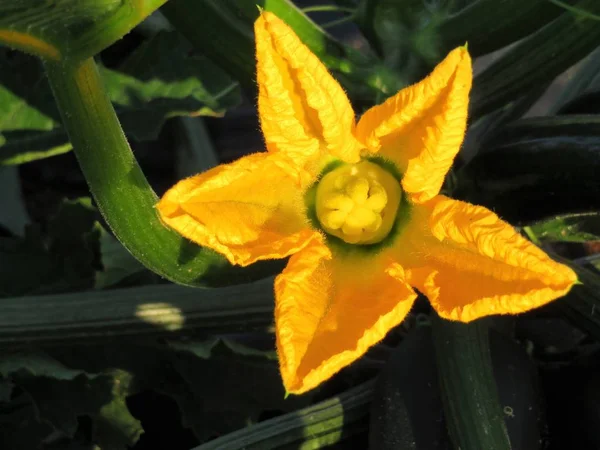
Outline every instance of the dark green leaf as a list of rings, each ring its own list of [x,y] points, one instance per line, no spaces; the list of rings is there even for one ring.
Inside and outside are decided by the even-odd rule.
[[[182,419],[185,426],[191,428],[201,441],[239,429],[257,421],[261,413],[267,411],[290,411],[306,405],[311,396],[294,396],[284,400],[285,394],[277,363],[263,357],[245,356],[233,352],[225,345],[219,343],[210,350],[210,358],[206,359],[186,349],[174,351],[171,347],[151,345],[116,345],[90,346],[86,348],[58,348],[51,353],[65,364],[90,372],[103,372],[108,368],[118,369],[131,374],[135,391],[153,390],[167,395],[176,400],[182,413]],[[274,339],[269,335],[272,346]]]
[[[277,362],[263,357],[243,356],[218,343],[212,351],[210,360],[206,360],[184,351],[175,356],[173,362],[174,368],[181,376],[189,388],[188,394],[182,395],[178,391],[174,393],[184,416],[184,424],[191,428],[202,442],[212,436],[230,432],[256,422],[263,410],[276,410],[284,411],[297,408],[308,400],[308,396],[285,398],[285,392],[280,376]]]
[[[357,21],[370,42],[382,57],[387,65],[400,72],[407,82],[414,82],[421,78],[429,72],[431,68],[443,58],[442,43],[438,29],[440,25],[449,15],[450,7],[449,2],[428,2],[421,0],[412,0],[399,2],[392,0],[366,0],[362,4],[357,17]]]
[[[177,0],[169,2],[161,9],[170,21],[194,46],[224,69],[242,85],[251,98],[255,97],[256,86],[254,72],[255,68],[254,50],[253,23],[259,14],[258,6],[275,14],[287,23],[305,43],[339,79],[356,105],[369,105],[380,101],[397,91],[408,80],[399,80],[397,76],[372,55],[365,55],[339,42],[325,32],[305,15],[290,0],[259,0],[255,2],[237,2],[233,0]]]
[[[40,286],[51,285],[60,276],[55,267],[53,259],[41,242],[39,234],[35,232],[36,228],[28,228],[25,238],[0,238],[0,298],[5,297],[24,295],[30,292],[35,292]]]
[[[0,403],[7,402],[10,400],[12,392],[14,385],[9,381],[5,379],[0,378]]]
[[[565,297],[557,301],[556,305],[572,323],[592,336],[597,340],[600,340],[600,275],[562,259],[555,257],[558,261],[568,264],[577,273],[580,284],[575,285]]]
[[[59,115],[53,101],[51,93],[41,69],[41,64],[35,58],[17,54],[10,55],[7,49],[0,48],[0,164],[18,164],[64,152],[71,149],[65,134],[59,128],[58,119]]]
[[[22,394],[20,398],[6,405],[0,405],[0,448],[14,450],[29,450],[39,448],[40,442],[46,439],[54,433],[53,429],[49,424],[40,422],[36,420],[36,411],[34,405]]]
[[[568,213],[600,210],[600,179],[597,175],[600,171],[600,116],[565,116],[525,119],[506,126],[481,145],[480,153],[458,172],[458,186],[453,195],[459,198],[491,208],[512,224],[526,223]]]
[[[68,60],[78,62],[95,55],[130,31],[148,15],[163,4],[167,0],[149,0],[140,3],[133,0],[71,0],[52,2],[41,0],[21,0],[17,2],[8,1],[0,3],[0,43],[28,52],[49,60]]]
[[[542,84],[547,83],[594,50],[600,43],[600,28],[597,21],[566,10],[559,17],[518,44],[479,75],[475,77],[471,99],[471,117],[478,118],[498,108]],[[600,4],[595,0],[581,0],[575,6],[593,13],[600,13]]]
[[[541,28],[562,13],[563,9],[544,0],[529,0],[525,2],[520,0],[479,0],[472,2],[469,6],[450,16],[439,25],[439,40],[444,52],[468,42],[469,52],[474,56],[479,56],[502,48],[525,37]]]
[[[61,292],[92,287],[98,262],[98,242],[101,230],[100,226],[96,223],[97,213],[88,197],[75,200],[63,202],[59,209],[46,225],[47,232],[40,236],[35,227],[28,227],[26,238],[0,238],[0,254],[4,255],[0,262],[2,283],[0,296],[8,296],[38,293]]]
[[[205,286],[209,284],[228,284],[247,281],[273,274],[281,265],[280,261],[253,264],[251,268],[233,267],[222,255],[193,243],[165,225],[160,219],[156,209],[158,198],[143,173],[124,135],[116,114],[104,88],[95,62],[90,59],[77,66],[53,64],[45,60],[45,68],[60,110],[63,123],[74,146],[79,164],[98,207],[112,232],[129,251],[150,270],[167,279],[186,285]]]
[[[207,59],[199,56],[187,56],[190,47],[175,33],[162,32],[154,36],[137,48],[117,70],[103,68],[101,72],[109,96],[114,104],[126,133],[137,140],[151,140],[156,138],[166,119],[176,116],[189,115],[203,115],[218,116],[239,103],[240,95],[238,85]],[[47,82],[38,62],[22,55],[17,55],[9,60],[0,53],[0,150],[0,165],[19,164],[69,151],[71,146],[63,129]]]
[[[130,277],[146,270],[144,266],[115,238],[101,227],[99,240],[102,270],[96,272],[95,283],[95,288],[101,289],[113,286]]]
[[[20,374],[24,376],[52,378],[59,380],[67,381],[72,380],[83,374],[82,370],[74,370],[67,367],[46,354],[40,353],[18,352],[20,353],[6,353],[0,354],[0,375],[7,378]]]
[[[74,436],[78,426],[77,418],[82,415],[90,415],[94,421],[95,429],[94,441],[104,448],[118,449],[135,443],[141,432],[141,424],[131,416],[125,403],[125,398],[129,393],[131,377],[127,372],[113,370],[98,374],[92,374],[79,370],[70,368],[45,354],[26,353],[0,354],[0,374],[9,379],[27,392],[36,408],[36,415],[40,421],[51,424],[54,429],[70,437]]]
[[[558,114],[564,115],[577,114],[600,114],[600,91],[591,91],[583,94],[566,103],[559,109]]]
[[[142,44],[116,71],[104,69],[102,73],[104,81],[126,133],[139,140],[155,139],[166,118],[181,115],[222,115],[227,109],[237,105],[240,100],[240,94],[237,84],[229,78],[205,57],[186,56],[190,49],[179,35],[173,32],[161,32]]]
[[[574,75],[571,76],[549,111],[551,115],[559,112],[569,104],[574,101],[583,94],[588,92],[600,90],[600,47],[586,57],[580,64]],[[586,114],[589,112],[579,111],[576,114]],[[600,111],[590,112],[593,113],[600,113]]]
[[[219,346],[223,346],[233,353],[245,356],[262,358],[273,361],[277,361],[277,355],[275,350],[272,345],[273,341],[270,335],[271,348],[262,349],[258,349],[239,341],[232,337],[213,337],[207,340],[201,341],[192,340],[180,341],[169,341],[169,346],[178,351],[187,352],[203,359],[210,359],[215,349]]]

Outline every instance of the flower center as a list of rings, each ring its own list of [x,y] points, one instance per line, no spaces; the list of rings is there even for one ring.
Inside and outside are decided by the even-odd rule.
[[[402,195],[400,183],[392,174],[379,165],[369,161],[362,161],[356,164],[341,166],[324,175],[317,186],[316,197],[316,215],[324,231],[339,238],[348,243],[357,244],[371,244],[380,242],[388,235],[393,227]]]

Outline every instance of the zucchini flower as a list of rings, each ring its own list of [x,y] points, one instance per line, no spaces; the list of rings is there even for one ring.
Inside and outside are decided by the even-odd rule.
[[[468,322],[487,315],[521,313],[545,304],[567,293],[578,278],[570,268],[554,261],[490,210],[440,195],[444,178],[461,146],[466,128],[469,94],[472,81],[471,59],[465,47],[454,49],[426,78],[365,112],[358,121],[344,91],[319,60],[279,18],[265,11],[255,23],[259,115],[267,152],[253,154],[179,182],[164,195],[157,208],[164,223],[192,241],[221,253],[233,264],[245,266],[259,260],[291,257],[275,283],[275,328],[281,375],[287,392],[297,394],[309,391],[361,356],[407,316],[417,296],[415,288],[425,294],[438,314],[446,319]]]

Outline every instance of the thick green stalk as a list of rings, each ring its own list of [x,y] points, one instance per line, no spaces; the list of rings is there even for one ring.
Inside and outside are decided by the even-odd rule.
[[[436,317],[433,323],[433,336],[443,403],[450,436],[456,447],[462,450],[510,450],[511,446],[505,424],[503,411],[500,405],[492,364],[487,324],[480,321],[468,324],[447,321]]]
[[[214,252],[191,243],[163,225],[155,209],[157,198],[147,181],[130,148],[104,87],[95,63],[91,58],[78,65],[67,65],[46,61],[45,68],[66,129],[69,135],[81,168],[100,211],[115,235],[132,254],[151,270],[168,279],[184,285],[198,285],[207,284],[203,277],[212,276],[211,281],[217,284],[232,283],[229,264]],[[242,274],[237,273],[247,281],[251,277],[246,273]],[[221,281],[214,280],[224,274],[229,276]]]
[[[334,445],[342,445],[342,441],[347,441],[366,431],[368,427],[368,420],[369,408],[373,392],[374,381],[370,380],[343,393],[338,396],[306,408],[271,419],[226,435],[197,447],[191,450],[244,449],[264,450],[288,448],[303,449],[315,449],[328,447]]]
[[[134,288],[24,297],[5,298],[0,301],[0,349],[33,344],[43,346],[77,342],[88,343],[93,341],[110,340],[123,336],[161,335],[199,328],[204,333],[229,333],[243,331],[267,330],[271,328],[273,319],[272,277],[255,283],[226,287],[219,289],[197,289],[172,285],[147,286]]]

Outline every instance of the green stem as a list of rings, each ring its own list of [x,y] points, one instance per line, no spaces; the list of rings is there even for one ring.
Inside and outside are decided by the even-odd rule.
[[[492,366],[487,325],[481,321],[468,324],[447,321],[436,317],[433,322],[433,335],[443,403],[450,435],[456,447],[465,450],[510,450],[511,446],[498,395]]]
[[[586,18],[596,20],[600,20],[600,15],[591,13],[587,10],[570,5],[562,1],[556,0],[547,0],[552,3],[564,9],[573,13],[578,14]]]
[[[126,336],[161,335],[195,329],[199,329],[208,334],[229,333],[243,331],[270,330],[273,319],[272,278],[253,283],[216,289],[196,289],[173,285],[161,285],[124,289],[26,297],[4,298],[0,303],[0,348],[11,348],[24,345],[48,346],[64,343],[86,343]]]
[[[304,14],[319,12],[344,12],[353,13],[355,12],[355,8],[339,6],[340,5],[315,5],[311,6],[300,9]]]
[[[351,22],[354,20],[354,16],[347,16],[339,19],[333,20],[326,23],[322,24],[322,28],[327,29],[346,23]]]
[[[370,380],[335,397],[306,408],[271,419],[226,435],[197,447],[191,450],[242,449],[265,450],[287,448],[299,448],[314,449],[328,447],[355,438],[357,434],[366,432],[368,428],[368,416],[371,399],[373,395],[374,381]]]
[[[170,280],[185,285],[202,285],[207,283],[202,278],[209,275],[217,276],[229,273],[230,266],[224,259],[210,250],[202,248],[189,242],[162,224],[155,209],[157,197],[148,183],[131,150],[103,85],[96,65],[91,58],[78,65],[66,65],[45,61],[45,68],[65,127],[69,135],[81,168],[100,211],[115,235],[131,253],[149,269]],[[238,274],[244,276],[248,281],[248,274]],[[224,283],[232,283],[230,277]]]

